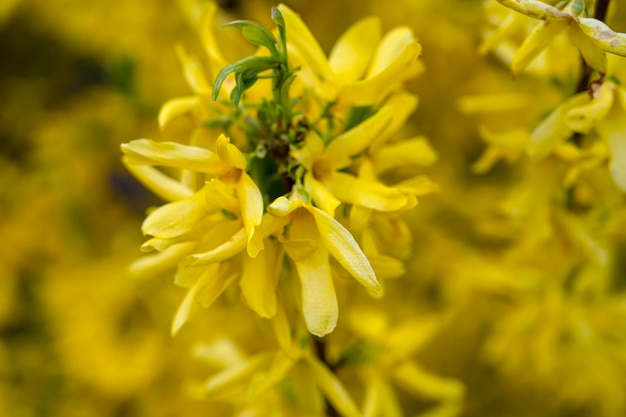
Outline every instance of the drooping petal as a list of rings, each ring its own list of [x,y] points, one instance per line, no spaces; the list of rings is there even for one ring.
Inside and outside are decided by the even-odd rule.
[[[370,181],[361,179],[352,175],[341,172],[335,172],[325,179],[325,183],[332,194],[342,201],[380,211],[386,212],[399,210],[405,207],[407,203],[407,199],[406,195],[396,189],[388,187],[381,183],[376,181]]]
[[[334,46],[329,57],[329,62],[338,82],[353,82],[359,80],[365,73],[367,69],[374,51],[374,47],[378,42],[381,36],[381,23],[379,18],[375,17],[369,17],[358,22],[349,28],[339,39]]]
[[[158,118],[159,127],[162,129],[172,120],[192,111],[200,102],[199,97],[195,96],[183,97],[173,99],[166,102],[161,108]]]
[[[202,274],[195,284],[187,291],[187,293],[176,312],[171,327],[171,334],[173,335],[177,334],[180,329],[192,316],[199,309],[199,303],[196,299],[198,292],[211,282],[217,279],[216,275],[218,271],[218,264],[213,267],[203,270]]]
[[[203,308],[209,308],[218,297],[232,284],[239,278],[239,273],[231,272],[228,265],[221,264],[218,272],[198,291],[197,298],[198,301]]]
[[[250,243],[255,232],[255,228],[261,223],[263,216],[263,197],[256,184],[248,174],[242,173],[241,177],[236,187],[241,206],[242,219],[245,227],[248,241]],[[248,251],[249,256],[255,256],[262,247],[255,250],[249,246]]]
[[[375,294],[380,294],[382,290],[368,259],[363,253],[352,235],[336,220],[321,210],[311,206],[305,207],[313,214],[318,231],[323,242],[333,256],[361,285],[365,286],[367,290]]]
[[[403,387],[418,396],[433,399],[451,400],[452,399],[460,399],[464,396],[465,388],[462,383],[457,380],[450,378],[446,378],[427,372],[414,362],[405,362],[397,368],[394,374],[395,380]]]
[[[205,183],[206,197],[208,204],[218,207],[220,207],[234,215],[240,215],[240,206],[239,201],[235,197],[232,190],[223,182],[217,179],[212,179]]]
[[[541,1],[535,0],[496,0],[501,4],[525,15],[538,19],[545,20],[558,20],[571,18],[571,15]]]
[[[516,53],[511,64],[511,72],[515,75],[520,73],[551,43],[556,36],[568,27],[568,21],[564,20],[553,20],[539,23],[524,41]]]
[[[157,196],[166,201],[176,201],[190,198],[194,193],[192,189],[166,175],[154,167],[137,165],[130,163],[127,157],[123,157],[122,161],[125,166],[134,177]]]
[[[325,157],[335,169],[340,169],[346,167],[349,163],[349,157],[361,152],[369,146],[372,141],[376,139],[377,135],[381,133],[391,120],[393,115],[392,108],[385,106],[372,116],[355,127],[342,134],[330,142],[326,148],[325,153]]]
[[[205,190],[203,189],[195,193],[193,197],[164,205],[152,212],[144,221],[142,225],[142,231],[145,235],[149,235],[163,239],[174,238],[184,234],[192,230],[200,224],[204,218],[215,212],[217,208],[209,205],[206,201],[204,194]]]
[[[611,153],[611,160],[609,166],[610,171],[616,184],[624,191],[626,191],[626,97],[619,97],[615,102],[606,118],[597,126],[598,132],[606,141]]]
[[[214,249],[207,252],[192,255],[184,261],[184,266],[193,267],[202,266],[226,260],[242,252],[246,246],[247,238],[245,229],[241,229],[224,243]]]
[[[335,210],[341,203],[327,188],[312,175],[310,171],[305,174],[304,183],[307,191],[311,196],[312,200],[315,204],[329,215],[334,216]]]
[[[350,395],[337,376],[331,372],[328,368],[315,357],[308,355],[306,358],[311,370],[313,377],[329,401],[340,414],[345,417],[362,417],[359,411]]]
[[[266,318],[272,318],[276,313],[277,300],[276,289],[282,261],[281,251],[277,243],[269,239],[265,244],[264,251],[255,258],[246,256],[242,257],[242,272],[240,280],[240,285],[243,296],[249,307],[261,317]]]
[[[217,140],[215,145],[217,154],[218,154],[220,159],[233,167],[241,170],[245,170],[247,165],[246,160],[244,156],[240,150],[234,145],[230,143],[230,139],[222,134]]]
[[[140,258],[133,262],[129,268],[130,275],[138,281],[146,281],[159,275],[175,269],[179,261],[189,255],[197,247],[197,242],[185,242],[177,244],[171,246],[161,252]]]
[[[206,78],[204,69],[197,59],[188,55],[182,47],[178,46],[176,50],[183,69],[186,80],[189,86],[197,95],[204,96],[210,96],[212,89],[211,85]]]
[[[588,36],[598,47],[607,52],[621,56],[626,56],[626,34],[615,32],[608,27],[605,23],[599,20],[591,18],[581,18],[578,19],[580,28],[584,34]]]
[[[559,106],[535,128],[531,134],[528,149],[528,154],[532,159],[537,160],[547,156],[553,149],[571,136],[574,130],[569,127],[567,120],[567,114],[571,109],[586,104],[589,100],[587,93],[580,93],[570,98]]]
[[[338,306],[330,269],[328,249],[323,245],[317,245],[316,249],[311,252],[309,256],[292,259],[296,266],[301,286],[303,316],[309,332],[317,336],[322,337],[333,331],[337,323],[338,315]],[[301,210],[293,213],[290,233],[290,237],[296,241],[308,239],[315,241],[320,239],[313,216],[308,212]],[[287,254],[291,253],[288,249]]]
[[[581,133],[589,133],[600,121],[604,119],[612,107],[614,100],[613,83],[605,82],[595,94],[592,100],[585,104],[574,108],[567,112],[566,119],[568,126],[575,131]]]
[[[266,369],[270,362],[273,356],[271,351],[266,351],[257,354],[243,362],[235,366],[230,367],[218,373],[213,375],[203,383],[201,394],[209,398],[213,396],[218,396],[219,394],[232,389],[238,384],[244,384],[251,379],[254,374]]]
[[[127,161],[132,164],[139,165],[156,165],[177,168],[206,173],[214,173],[222,171],[224,166],[213,152],[203,148],[192,146],[188,146],[173,142],[157,142],[147,139],[139,139],[121,145],[122,152],[126,155]]]
[[[586,35],[581,30],[578,25],[570,25],[568,32],[569,37],[572,43],[580,52],[588,65],[600,73],[606,73],[607,69],[607,60],[606,53]]]
[[[277,7],[284,17],[289,42],[293,44],[301,53],[321,78],[328,80],[332,79],[333,73],[329,63],[321,47],[306,25],[295,12],[290,9],[284,4],[281,4]]]
[[[435,151],[424,137],[421,136],[406,140],[381,148],[374,156],[374,163],[376,172],[380,173],[392,168],[404,166],[429,166],[436,162],[438,157]]]
[[[398,87],[409,76],[414,76],[421,70],[421,64],[418,63],[417,58],[421,52],[420,44],[414,43],[407,45],[399,56],[382,71],[371,77],[361,81],[344,85],[340,91],[340,96],[344,101],[358,105],[371,105],[379,103],[392,91]]]
[[[397,26],[385,35],[381,41],[377,46],[371,65],[367,73],[366,78],[371,78],[383,72],[395,62],[405,51],[409,45],[419,45],[416,41],[411,29],[405,26]],[[421,52],[421,47],[419,53]]]

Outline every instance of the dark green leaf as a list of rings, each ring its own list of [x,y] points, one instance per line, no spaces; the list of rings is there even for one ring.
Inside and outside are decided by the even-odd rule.
[[[243,36],[251,43],[258,46],[264,46],[270,50],[273,55],[277,55],[276,45],[277,41],[273,34],[261,25],[252,21],[242,20],[238,20],[222,25],[221,27],[233,26],[242,30]]]
[[[227,76],[233,73],[252,73],[257,74],[270,69],[275,68],[280,64],[280,61],[272,57],[263,57],[254,56],[241,59],[241,60],[226,66],[219,72],[213,86],[212,98],[214,102],[216,100],[220,89]]]

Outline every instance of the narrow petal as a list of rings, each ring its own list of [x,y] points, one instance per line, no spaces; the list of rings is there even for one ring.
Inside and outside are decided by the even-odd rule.
[[[408,76],[415,76],[423,66],[416,60],[421,52],[421,47],[416,43],[412,43],[407,46],[394,62],[389,65],[383,70],[375,75],[362,81],[348,84],[342,87],[340,93],[341,97],[344,101],[358,105],[371,105],[380,103],[392,91],[404,82]]]
[[[234,215],[240,215],[240,205],[238,200],[233,194],[233,190],[223,182],[217,179],[212,179],[204,184],[206,192],[205,194],[208,204],[222,208]]]
[[[218,273],[213,275],[211,279],[198,291],[197,298],[198,301],[203,308],[209,308],[218,297],[232,284],[239,278],[239,273],[234,273],[228,270],[230,266],[221,264]]]
[[[230,165],[236,168],[241,170],[245,170],[247,165],[246,160],[244,156],[238,148],[230,143],[230,139],[222,134],[216,141],[216,151],[220,159]]]
[[[217,208],[208,204],[204,196],[205,190],[203,189],[196,193],[193,197],[183,200],[166,204],[153,211],[144,221],[142,225],[142,232],[146,235],[150,235],[159,238],[165,239],[178,237],[192,230],[200,224],[204,218],[215,212]]]
[[[585,61],[590,67],[603,74],[607,72],[607,60],[606,53],[586,35],[581,30],[578,25],[572,24],[567,32],[572,43],[581,53]]]
[[[333,331],[336,325],[338,316],[338,306],[330,270],[328,249],[323,245],[316,245],[315,249],[308,256],[292,258],[296,266],[301,286],[302,304],[303,314],[308,331],[317,336],[322,337]],[[319,239],[313,216],[305,211],[297,211],[293,216],[290,233],[290,237],[297,241],[303,241],[309,239],[315,241]],[[291,250],[286,252],[291,256]]]
[[[374,47],[378,42],[381,36],[381,23],[379,18],[375,17],[371,17],[362,20],[353,25],[342,35],[334,46],[329,57],[329,62],[338,82],[353,82],[359,80],[365,73],[367,69],[374,51]]]
[[[196,300],[196,296],[201,287],[206,284],[206,283],[209,278],[205,273],[198,282],[187,291],[187,293],[176,312],[171,327],[171,335],[173,336],[177,334],[180,329],[191,317],[199,308],[199,304]]]
[[[255,228],[261,223],[263,216],[263,198],[261,193],[257,186],[248,174],[243,173],[236,187],[241,206],[242,219],[245,226],[248,241],[250,243],[255,232]],[[255,249],[249,246],[248,250],[249,256],[255,256],[262,247]]]
[[[192,146],[188,146],[173,142],[157,142],[147,139],[139,139],[121,145],[122,152],[125,154],[129,163],[137,165],[154,165],[177,168],[206,173],[215,173],[223,170],[223,165],[212,151],[203,148]]]
[[[277,300],[276,289],[282,258],[280,249],[277,243],[268,239],[265,245],[265,250],[255,258],[246,256],[242,257],[242,272],[240,280],[240,285],[243,296],[249,307],[261,317],[266,318],[272,318],[276,313]]]
[[[328,214],[334,216],[335,210],[341,203],[321,182],[317,181],[313,175],[309,172],[305,173],[304,181],[305,187],[311,196],[312,200],[317,206]]]
[[[192,255],[184,261],[184,265],[188,267],[194,267],[207,265],[212,263],[224,261],[240,253],[245,249],[247,240],[245,229],[240,229],[237,233],[232,236],[228,241],[208,252]]]
[[[391,107],[385,106],[368,119],[346,132],[345,132],[330,142],[326,148],[325,155],[335,169],[340,169],[347,166],[346,161],[349,161],[348,157],[355,155],[363,151],[383,130],[391,121],[393,114]]]
[[[402,56],[405,50],[411,45],[419,45],[416,41],[411,29],[404,26],[400,26],[393,29],[385,35],[381,41],[377,46],[371,65],[365,78],[371,78],[383,72]],[[419,53],[421,52],[421,47]]]
[[[528,153],[530,157],[536,160],[540,159],[548,155],[554,148],[562,143],[573,134],[573,129],[570,128],[567,122],[567,113],[574,108],[588,103],[589,99],[587,93],[580,93],[570,98],[559,106],[535,128],[531,134],[528,149]]]
[[[306,207],[314,216],[317,227],[321,238],[323,242],[333,256],[361,285],[365,286],[367,290],[375,294],[380,294],[382,290],[368,259],[362,252],[354,238],[339,222],[321,210],[314,207]]]
[[[145,281],[158,276],[164,273],[170,272],[174,270],[180,261],[193,252],[198,243],[195,242],[186,242],[173,245],[161,252],[140,258],[132,263],[129,269],[131,276],[138,281]]]
[[[284,18],[288,35],[289,42],[293,44],[301,53],[313,68],[317,75],[324,79],[328,80],[332,79],[333,72],[327,59],[322,49],[313,35],[305,24],[296,13],[283,4],[280,4],[278,7]]]
[[[360,417],[361,415],[352,398],[337,376],[334,374],[323,364],[316,358],[312,356],[307,356],[307,361],[310,367],[313,377],[329,401],[340,414],[344,417]]]
[[[514,75],[521,73],[553,40],[556,36],[568,27],[568,21],[564,20],[553,20],[539,23],[524,41],[517,51],[513,59],[511,66],[511,70]]]
[[[129,162],[128,157],[123,157],[122,161],[125,166],[134,177],[157,196],[166,201],[176,201],[190,198],[194,193],[192,189],[166,175],[154,167],[135,165]]]
[[[199,105],[200,101],[199,97],[195,96],[183,97],[173,99],[166,102],[161,108],[158,118],[158,122],[161,129],[163,129],[170,121],[190,112]]]
[[[404,166],[416,166],[420,167],[432,165],[437,161],[438,155],[428,142],[424,137],[419,136],[411,139],[406,140],[381,148],[374,156],[374,161],[376,172],[380,173],[392,168]]]
[[[182,66],[187,83],[194,92],[199,95],[210,96],[212,89],[211,84],[206,80],[205,71],[201,64],[193,57],[188,55],[182,47],[178,46],[176,49],[180,61]]]
[[[597,128],[600,135],[607,143],[611,153],[611,159],[609,168],[614,180],[621,190],[626,191],[626,100],[614,100],[616,101],[607,117],[599,124]]]
[[[209,67],[211,71],[211,75],[216,76],[219,71],[228,64],[221,52],[213,30],[213,21],[218,10],[218,5],[212,2],[208,2],[203,6],[206,8],[201,29],[201,36],[202,42],[208,57],[209,57]]]
[[[594,98],[585,104],[574,108],[567,112],[566,120],[569,127],[577,132],[588,134],[600,121],[604,119],[611,109],[614,101],[613,83],[605,82],[599,90],[594,94]]]
[[[248,359],[244,362],[235,366],[228,368],[212,376],[205,381],[203,385],[201,394],[208,397],[216,396],[226,391],[230,390],[238,384],[247,384],[255,373],[265,370],[270,363],[273,355],[268,351],[262,352]]]
[[[571,15],[541,1],[535,0],[496,0],[501,4],[523,14],[537,19],[548,20],[558,20],[571,18]]]
[[[589,37],[598,47],[607,52],[621,56],[626,56],[626,34],[615,32],[608,27],[604,22],[591,18],[578,18],[579,26],[583,33]]]
[[[326,179],[325,183],[332,194],[342,201],[380,211],[386,212],[399,210],[405,207],[407,203],[407,199],[406,195],[396,189],[388,187],[377,181],[369,181],[361,179],[352,175],[341,172],[336,172]]]
[[[449,400],[453,399],[457,400],[463,398],[465,389],[462,383],[454,379],[441,377],[430,373],[424,370],[413,362],[406,362],[398,367],[394,374],[395,379],[399,384],[412,393],[421,397],[426,397],[432,399]]]

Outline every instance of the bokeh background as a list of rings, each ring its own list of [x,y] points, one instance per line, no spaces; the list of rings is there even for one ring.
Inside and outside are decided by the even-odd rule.
[[[165,0],[0,0],[0,415],[8,417],[54,416],[159,417],[220,415],[211,404],[185,395],[184,380],[203,371],[188,353],[196,340],[191,331],[172,338],[169,334],[170,321],[184,293],[167,278],[146,283],[133,281],[126,272],[127,264],[140,256],[140,225],[147,208],[160,202],[131,178],[120,163],[120,144],[139,137],[161,138],[155,116],[165,100],[189,94],[174,47],[179,44],[191,49],[200,47],[192,22],[194,2]],[[405,133],[426,135],[439,154],[439,162],[426,173],[441,186],[441,194],[421,200],[418,208],[407,216],[416,239],[402,294],[395,294],[423,314],[447,318],[420,354],[421,363],[432,372],[462,381],[467,389],[462,416],[623,416],[626,390],[625,311],[622,289],[626,262],[617,255],[610,296],[593,305],[598,334],[610,334],[609,342],[575,345],[566,341],[567,332],[544,336],[567,321],[569,310],[553,308],[550,291],[524,289],[524,281],[512,279],[501,258],[516,242],[516,234],[528,224],[512,225],[494,209],[528,173],[527,163],[499,164],[484,176],[471,168],[486,147],[478,131],[483,119],[457,105],[464,97],[487,93],[544,91],[547,86],[524,76],[513,82],[505,65],[477,52],[489,20],[481,0],[296,0],[284,2],[300,13],[327,52],[349,24],[374,13],[382,17],[385,29],[401,24],[411,26],[422,45],[426,72],[409,88],[420,96],[420,105]],[[270,25],[269,10],[273,3],[266,0],[219,0],[223,22],[243,17]],[[515,109],[492,117],[498,121],[515,119],[521,124],[538,116],[531,111]],[[616,2],[612,27],[626,31],[624,6]],[[626,249],[624,233],[615,231],[612,242],[618,254]],[[551,340],[538,347],[531,342],[537,333]],[[559,100],[559,93],[551,93],[546,100]]]

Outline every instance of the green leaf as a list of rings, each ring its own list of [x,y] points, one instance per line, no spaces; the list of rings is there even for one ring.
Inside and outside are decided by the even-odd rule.
[[[212,98],[214,102],[216,100],[220,89],[227,76],[233,73],[244,73],[248,74],[244,78],[249,79],[251,78],[249,74],[258,74],[262,72],[277,67],[281,61],[273,57],[266,57],[250,56],[252,57],[247,57],[226,66],[219,72],[213,86]]]
[[[258,46],[264,46],[275,56],[279,55],[276,48],[277,41],[273,34],[261,25],[253,21],[241,20],[238,20],[221,25],[222,28],[232,26],[241,29],[244,37],[251,43]]]

